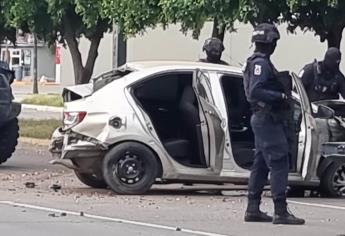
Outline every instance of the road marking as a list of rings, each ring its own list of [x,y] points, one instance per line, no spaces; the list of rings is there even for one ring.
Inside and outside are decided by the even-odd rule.
[[[85,213],[84,212],[83,217],[94,219],[114,222],[134,225],[152,228],[159,229],[167,230],[171,231],[188,233],[190,234],[206,236],[228,236],[230,235],[226,235],[214,233],[200,231],[188,229],[176,227],[167,226],[163,225],[147,223],[142,222],[116,218],[101,216],[90,214]],[[64,210],[53,208],[43,207],[34,205],[18,203],[10,201],[0,201],[0,204],[7,205],[9,205],[17,207],[21,207],[25,208],[51,212],[61,213],[65,213],[69,215],[80,216],[81,216],[81,213],[79,212]]]
[[[339,206],[330,205],[326,204],[310,203],[301,202],[288,200],[288,203],[296,204],[300,205],[311,206],[315,207],[326,208],[340,210],[345,210],[345,207]]]

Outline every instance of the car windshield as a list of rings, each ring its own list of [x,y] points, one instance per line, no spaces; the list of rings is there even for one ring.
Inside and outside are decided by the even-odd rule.
[[[99,76],[92,79],[93,88],[93,92],[95,92],[102,88],[113,81],[123,77],[129,74],[135,70],[125,66],[123,67],[118,68],[120,69],[113,70],[100,75]]]

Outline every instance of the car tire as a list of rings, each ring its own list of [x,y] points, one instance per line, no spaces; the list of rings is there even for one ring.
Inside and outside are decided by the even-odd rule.
[[[105,181],[114,192],[118,194],[134,195],[146,193],[152,186],[159,172],[159,164],[154,153],[149,148],[142,144],[134,142],[124,142],[126,143],[121,143],[113,147],[105,156],[103,163],[103,172]]]
[[[18,119],[16,118],[12,120],[11,120],[1,127],[0,128],[0,164],[6,162],[12,155],[15,151],[16,147],[18,143],[19,134],[19,130]]]
[[[340,197],[344,197],[345,195],[345,162],[333,162],[325,171],[321,177],[320,186],[320,192],[322,197],[333,197],[331,198]],[[335,184],[337,184],[340,186],[335,186]]]
[[[76,170],[75,169],[75,173],[78,179],[84,184],[88,186],[93,188],[104,189],[108,187],[108,186],[103,177],[97,176],[93,174],[87,173],[82,173]]]

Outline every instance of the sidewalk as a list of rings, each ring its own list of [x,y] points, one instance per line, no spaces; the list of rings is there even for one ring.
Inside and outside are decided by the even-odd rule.
[[[31,105],[23,104],[22,107],[22,111],[18,119],[32,119],[36,120],[55,119],[62,120],[62,114],[63,108],[46,106]],[[32,95],[33,85],[32,81],[16,81],[11,85],[13,93],[16,102],[20,102],[25,98]],[[38,83],[38,88],[39,94],[62,94],[63,86],[53,83]]]
[[[32,95],[33,87],[33,83],[30,81],[14,81],[12,85],[11,85],[14,96],[16,101],[20,102],[20,101],[29,96]],[[38,83],[38,88],[39,94],[61,94],[63,89],[63,86],[58,84],[52,83]]]
[[[22,110],[20,116],[19,114],[19,119],[28,120],[50,120],[48,119],[62,120],[63,116],[62,111],[63,113],[63,108],[57,107],[42,106],[34,105],[30,105],[22,104]]]

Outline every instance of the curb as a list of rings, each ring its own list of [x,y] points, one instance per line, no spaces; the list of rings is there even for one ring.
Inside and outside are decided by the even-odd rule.
[[[38,105],[22,104],[22,109],[25,110],[25,109],[30,110],[44,111],[53,112],[61,113],[63,112],[63,108],[61,107],[56,107],[48,106]]]
[[[19,140],[19,142],[33,145],[48,146],[50,145],[51,141],[48,139],[39,139],[24,137],[20,137]]]
[[[30,86],[28,85],[32,86],[33,84],[33,82],[31,81],[25,81],[27,80],[19,81],[15,81],[17,80],[13,81],[12,85],[15,86]],[[39,82],[38,80],[38,86],[55,86],[59,87],[63,85],[53,82]]]

